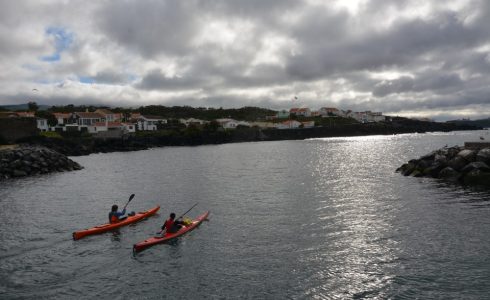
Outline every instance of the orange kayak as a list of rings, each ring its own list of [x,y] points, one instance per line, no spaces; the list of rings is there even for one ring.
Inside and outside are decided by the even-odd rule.
[[[149,210],[137,213],[133,216],[129,216],[125,219],[117,223],[112,223],[114,224],[109,223],[82,230],[73,232],[73,239],[76,240],[80,239],[86,236],[91,235],[102,233],[131,224],[139,221],[150,216],[155,214],[159,209],[160,205]]]
[[[194,220],[188,225],[184,226],[178,231],[174,233],[166,233],[162,236],[155,236],[133,245],[133,252],[134,254],[143,250],[151,246],[169,241],[178,237],[192,230],[201,224],[205,220],[206,220],[210,212],[208,211],[198,217]]]

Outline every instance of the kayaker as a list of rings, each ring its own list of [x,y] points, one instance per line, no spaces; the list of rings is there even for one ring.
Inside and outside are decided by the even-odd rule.
[[[122,212],[118,212],[118,205],[113,205],[109,214],[109,222],[112,223],[116,223],[127,218],[128,217],[121,217],[125,215],[126,211],[125,207]]]
[[[184,222],[179,219],[180,220],[175,220],[176,215],[174,214],[176,213],[171,213],[169,217],[169,219],[167,219],[162,227],[161,226],[162,232],[166,229],[166,232],[170,233],[174,233],[176,232],[185,225]]]

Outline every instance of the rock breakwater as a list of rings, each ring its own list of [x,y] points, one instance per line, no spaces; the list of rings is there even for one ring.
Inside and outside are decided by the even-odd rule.
[[[0,150],[0,179],[6,179],[16,177],[21,177],[56,172],[79,170],[83,168],[79,164],[60,153],[45,147],[37,146],[22,146],[18,147]]]
[[[439,178],[446,181],[462,183],[468,185],[478,185],[490,187],[490,148],[476,149],[469,149],[462,146],[456,146],[452,147],[446,147],[432,152],[417,159],[413,159],[406,163],[396,170],[405,176],[424,177],[428,177]]]

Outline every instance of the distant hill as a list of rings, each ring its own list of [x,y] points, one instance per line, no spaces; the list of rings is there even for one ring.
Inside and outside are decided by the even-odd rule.
[[[28,110],[28,104],[26,103],[24,104],[20,104],[4,105],[0,105],[0,110],[9,111],[24,111]],[[39,110],[46,110],[51,106],[44,105],[39,105]]]
[[[464,120],[466,119],[460,120],[456,120],[446,121],[449,123],[453,123],[461,125],[470,125],[477,126],[485,128],[490,128],[490,118],[486,118],[488,119],[470,120]]]

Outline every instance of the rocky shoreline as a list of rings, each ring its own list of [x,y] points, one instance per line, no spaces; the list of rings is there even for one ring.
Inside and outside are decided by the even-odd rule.
[[[78,170],[84,168],[76,162],[70,159],[64,155],[56,151],[40,146],[20,146],[0,150],[0,180],[4,179],[37,175],[55,172],[60,172]]]
[[[452,147],[445,147],[432,152],[417,159],[413,159],[399,167],[396,171],[405,176],[438,178],[450,182],[455,182],[467,185],[474,185],[490,187],[490,147],[486,147],[479,149],[474,149],[473,147],[461,146],[456,146]]]

